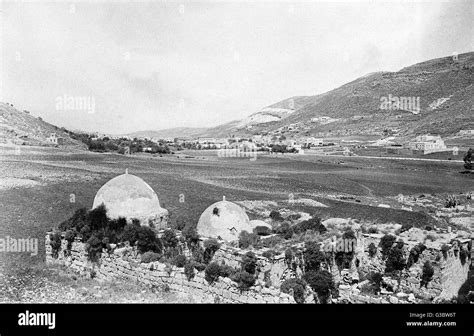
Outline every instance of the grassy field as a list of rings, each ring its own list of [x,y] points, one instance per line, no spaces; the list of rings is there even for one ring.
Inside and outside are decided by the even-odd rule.
[[[344,158],[344,163],[340,164],[341,158],[289,155],[276,157],[262,156],[253,162],[246,158],[220,158],[213,152],[204,151],[183,153],[180,157],[125,156],[114,154],[100,154],[80,151],[68,152],[53,148],[22,147],[20,153],[9,147],[0,147],[1,154],[0,237],[34,237],[39,239],[39,253],[37,257],[11,255],[4,253],[0,256],[5,264],[42,263],[44,258],[44,237],[47,231],[72,215],[75,210],[81,207],[91,208],[96,191],[110,179],[128,170],[146,181],[156,192],[163,207],[169,210],[173,222],[181,217],[195,224],[204,209],[224,196],[230,201],[255,200],[287,200],[291,192],[296,197],[312,198],[329,206],[312,211],[324,218],[335,217],[346,217],[377,222],[420,223],[431,222],[430,217],[425,214],[393,209],[387,209],[351,202],[339,201],[335,195],[352,195],[359,198],[371,198],[383,203],[386,198],[400,194],[459,193],[474,190],[473,175],[458,174],[463,169],[454,162],[431,162],[376,160],[353,157]],[[184,202],[180,203],[180,195],[184,195]]]

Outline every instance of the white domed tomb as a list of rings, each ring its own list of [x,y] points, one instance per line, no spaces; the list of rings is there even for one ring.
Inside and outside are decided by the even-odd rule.
[[[103,204],[106,206],[108,218],[115,219],[122,217],[126,218],[127,222],[131,223],[133,219],[139,220],[141,225],[145,225],[155,229],[163,229],[167,227],[168,217],[168,211],[160,206],[159,200],[156,194],[148,184],[140,178],[127,172],[125,174],[117,176],[106,183],[101,187],[94,198],[93,209]]]
[[[226,201],[224,196],[223,201],[216,202],[207,208],[200,216],[197,226],[197,231],[200,236],[214,238],[220,238],[229,241],[233,241],[238,240],[240,232],[245,231],[252,233],[252,229],[249,218],[246,213],[241,207],[234,203]]]

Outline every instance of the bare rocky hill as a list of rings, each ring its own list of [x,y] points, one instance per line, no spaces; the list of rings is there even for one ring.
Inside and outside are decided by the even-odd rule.
[[[58,146],[63,147],[69,147],[86,148],[84,144],[79,141],[72,139],[68,134],[58,127],[44,121],[39,117],[32,116],[30,112],[17,110],[12,104],[6,103],[0,103],[0,143],[6,144],[29,145],[54,146],[54,144],[48,141],[51,133],[55,133],[60,140]]]

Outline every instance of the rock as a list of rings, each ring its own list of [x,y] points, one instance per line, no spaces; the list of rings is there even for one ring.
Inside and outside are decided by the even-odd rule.
[[[398,301],[397,297],[394,296],[390,296],[389,298],[389,302],[393,304],[395,304],[399,303],[399,299]]]
[[[410,293],[408,296],[408,301],[411,302],[416,302],[416,299],[413,293]]]
[[[403,292],[400,292],[395,295],[399,298],[403,298],[408,297],[408,294]]]

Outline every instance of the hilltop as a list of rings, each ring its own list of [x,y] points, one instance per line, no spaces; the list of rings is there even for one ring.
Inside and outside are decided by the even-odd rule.
[[[206,129],[186,129],[184,133],[194,136],[204,136],[223,137],[231,135],[249,136],[254,134],[270,132],[292,124],[298,124],[292,135],[309,135],[332,136],[357,135],[381,135],[384,129],[395,130],[401,137],[410,137],[421,134],[430,133],[446,136],[452,135],[463,129],[474,129],[473,107],[474,99],[474,52],[458,55],[457,61],[451,56],[426,61],[406,67],[396,72],[373,72],[325,93],[312,96],[300,96],[288,98],[268,106],[244,119]],[[419,97],[419,114],[402,109],[388,110],[381,109],[381,98],[390,97]]]
[[[65,130],[46,122],[39,117],[32,116],[29,111],[21,111],[15,108],[12,104],[0,102],[0,143],[6,144],[29,145],[52,146],[54,145],[47,140],[53,132],[62,139],[62,143],[57,146],[66,147],[72,147],[85,148],[85,145],[78,141],[71,138]]]

